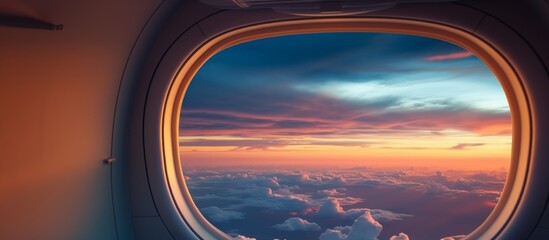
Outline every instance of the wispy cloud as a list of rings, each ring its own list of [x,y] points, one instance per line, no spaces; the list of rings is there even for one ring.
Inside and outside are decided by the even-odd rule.
[[[474,56],[471,52],[467,51],[460,51],[462,52],[457,52],[445,54],[436,55],[425,58],[426,61],[437,61],[452,60],[465,58],[469,57]]]
[[[359,140],[351,140],[347,141],[323,139],[323,140],[293,139],[260,138],[220,139],[193,138],[193,139],[184,138],[179,140],[180,146],[185,146],[190,147],[194,146],[207,147],[233,147],[233,150],[266,150],[274,148],[278,148],[288,146],[303,146],[307,145],[324,146],[368,147],[376,143],[357,139]]]
[[[468,148],[471,147],[482,146],[487,144],[485,143],[460,143],[456,145],[449,148],[449,149],[456,150],[463,150]]]

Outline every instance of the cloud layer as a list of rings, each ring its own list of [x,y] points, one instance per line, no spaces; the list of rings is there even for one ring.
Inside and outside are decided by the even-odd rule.
[[[203,170],[195,169],[186,169],[187,183],[195,202],[200,208],[205,217],[226,232],[261,238],[283,238],[316,239],[322,235],[322,239],[345,239],[351,237],[370,226],[377,226],[375,222],[387,230],[380,232],[381,239],[389,239],[393,233],[402,232],[420,239],[441,232],[440,237],[448,236],[448,232],[462,231],[466,233],[472,230],[485,219],[480,215],[477,223],[469,219],[482,211],[487,216],[495,204],[505,181],[506,173],[502,172],[429,171],[407,170],[386,170],[370,168],[342,169],[308,169],[308,171],[270,168],[228,168],[220,169],[211,168]],[[413,223],[417,221],[429,223],[421,225],[414,224],[414,228],[402,228],[401,222]],[[452,227],[467,223],[469,230],[456,230]],[[437,228],[430,223],[456,221]],[[405,239],[404,234],[394,236],[397,240]],[[381,206],[381,209],[367,207],[372,205]],[[351,234],[355,221],[358,227]],[[369,233],[375,233],[374,228],[370,228]],[[446,208],[450,204],[455,208]]]

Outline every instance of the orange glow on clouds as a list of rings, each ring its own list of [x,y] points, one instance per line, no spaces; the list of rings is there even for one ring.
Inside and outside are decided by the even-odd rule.
[[[348,139],[306,139],[292,140],[296,142],[316,142],[321,144],[286,145],[258,148],[252,148],[246,149],[235,146],[180,146],[180,154],[186,165],[310,165],[345,166],[406,167],[432,167],[454,169],[462,169],[471,170],[508,168],[511,144],[509,136],[482,136],[466,134],[462,136],[430,136],[422,138],[402,137],[403,138],[378,136],[376,139],[369,135],[367,143],[361,144],[360,140],[354,139],[357,145],[353,146],[339,146],[323,145],[322,141],[352,142]],[[255,139],[248,139],[229,137],[208,137],[209,140],[219,139],[244,140],[252,141]],[[179,138],[183,142],[194,137],[188,136]],[[193,161],[184,161],[191,158]]]

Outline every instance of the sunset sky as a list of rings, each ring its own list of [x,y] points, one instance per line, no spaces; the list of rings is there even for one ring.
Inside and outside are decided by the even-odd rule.
[[[180,150],[182,161],[188,165],[319,165],[397,167],[423,166],[453,169],[499,169],[508,167],[511,147],[511,119],[506,97],[497,79],[481,61],[469,52],[452,44],[421,37],[391,34],[367,33],[325,33],[284,36],[258,40],[237,45],[222,51],[208,60],[191,82],[183,102],[180,121]]]

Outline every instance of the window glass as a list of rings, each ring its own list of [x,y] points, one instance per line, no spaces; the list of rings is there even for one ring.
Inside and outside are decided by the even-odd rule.
[[[429,38],[408,35],[377,33],[320,33],[282,36],[256,40],[231,47],[215,55],[203,65],[190,84],[182,104],[179,139],[180,154],[187,185],[196,205],[209,222],[237,239],[392,239],[459,239],[479,226],[495,207],[506,178],[511,156],[511,119],[509,107],[500,83],[489,69],[469,51],[449,43]]]

